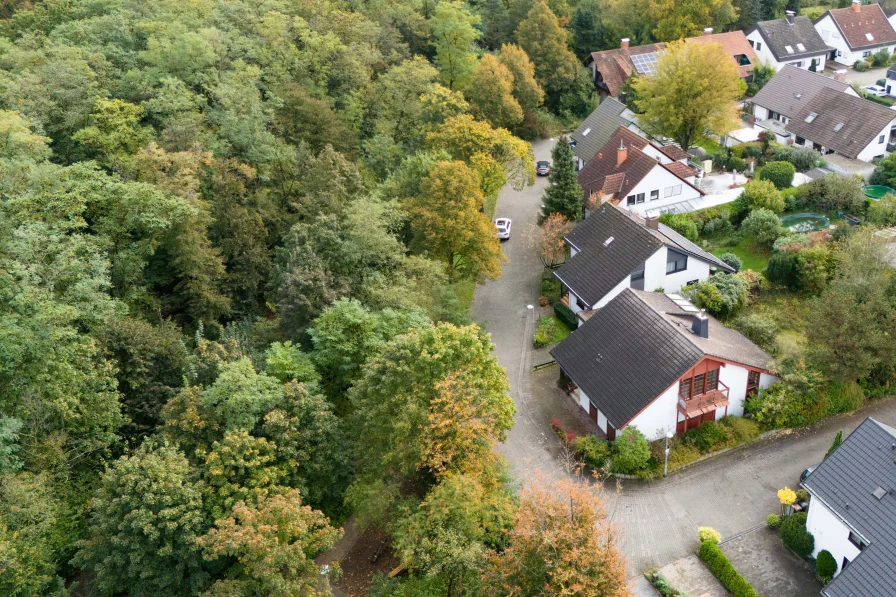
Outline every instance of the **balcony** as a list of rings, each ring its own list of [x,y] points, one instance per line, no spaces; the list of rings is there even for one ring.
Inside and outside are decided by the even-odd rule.
[[[719,388],[702,394],[696,395],[689,399],[685,400],[680,398],[678,402],[678,411],[684,415],[687,419],[696,418],[714,411],[729,404],[729,388],[719,380],[718,384]]]

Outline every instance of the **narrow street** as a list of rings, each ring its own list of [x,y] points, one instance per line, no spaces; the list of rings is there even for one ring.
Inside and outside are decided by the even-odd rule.
[[[868,415],[890,425],[896,424],[896,400],[875,403],[852,416],[838,416],[813,427],[739,449],[662,480],[648,482],[611,480],[604,485],[611,519],[621,526],[624,552],[629,559],[632,575],[668,563],[697,550],[697,526],[712,526],[728,538],[763,524],[766,516],[778,509],[776,491],[785,486],[796,488],[801,471],[822,459],[838,429],[843,429],[845,436]],[[567,473],[560,458],[560,443],[549,426],[553,401],[532,393],[542,391],[532,380],[531,367],[536,364],[532,343],[536,314],[526,306],[538,304],[542,266],[535,244],[527,239],[532,236],[546,180],[540,177],[535,185],[518,192],[506,186],[500,196],[495,216],[513,219],[513,238],[503,244],[508,260],[501,278],[477,287],[473,303],[473,319],[490,331],[499,363],[506,368],[517,410],[515,426],[499,450],[508,460],[519,483],[529,482],[539,474],[549,479]],[[536,160],[550,159],[551,140],[534,143]]]

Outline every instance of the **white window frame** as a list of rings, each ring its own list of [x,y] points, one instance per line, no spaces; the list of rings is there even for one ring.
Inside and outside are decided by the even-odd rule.
[[[659,199],[659,191],[657,188],[656,190],[652,190],[650,193],[650,201],[654,201]]]

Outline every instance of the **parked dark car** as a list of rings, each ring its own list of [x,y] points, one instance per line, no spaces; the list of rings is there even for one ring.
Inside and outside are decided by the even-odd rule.
[[[550,162],[546,161],[537,161],[536,164],[536,171],[537,175],[542,176],[548,176],[550,172]]]

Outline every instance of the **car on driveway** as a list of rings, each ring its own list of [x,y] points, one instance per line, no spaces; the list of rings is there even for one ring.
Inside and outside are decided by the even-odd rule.
[[[510,238],[512,223],[511,219],[505,218],[497,218],[495,222],[497,237],[501,240],[506,240]]]
[[[546,161],[537,161],[536,164],[536,171],[537,175],[542,176],[549,176],[551,168],[550,167],[550,162]]]
[[[869,94],[874,96],[883,97],[887,95],[886,89],[884,87],[876,85],[871,85],[867,86],[863,86],[863,90]]]

